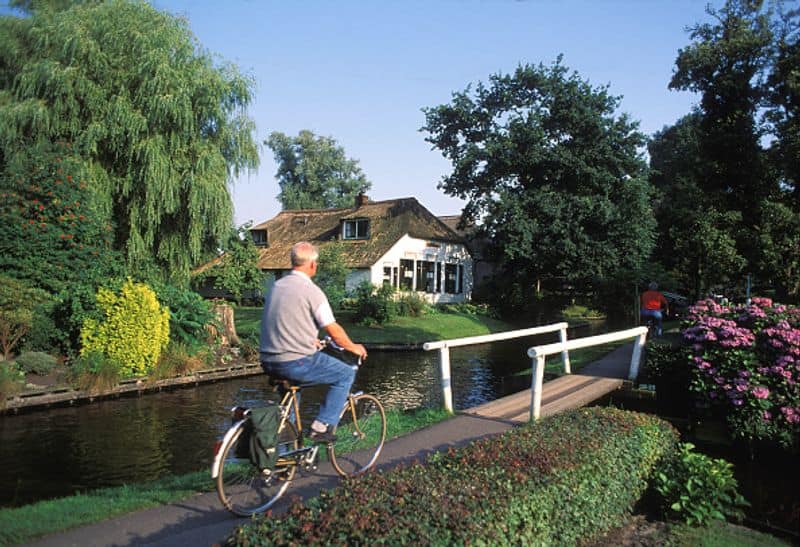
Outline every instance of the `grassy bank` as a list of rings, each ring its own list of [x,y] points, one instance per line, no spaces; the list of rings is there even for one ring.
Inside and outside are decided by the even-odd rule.
[[[352,339],[360,343],[373,344],[419,344],[424,342],[487,334],[516,329],[509,323],[486,316],[452,312],[431,314],[418,317],[398,317],[386,324],[367,327],[357,324],[353,312],[347,311],[336,312],[337,320],[346,330]],[[235,322],[238,335],[245,337],[258,335],[260,326],[261,314],[261,307],[237,307],[235,311]]]
[[[18,508],[0,509],[0,546],[27,542],[39,537],[103,521],[116,516],[166,504],[184,499],[201,492],[212,492],[215,487],[207,469],[185,475],[168,477],[149,483],[99,489],[62,498],[43,501]],[[450,417],[443,409],[419,409],[414,411],[387,410],[387,440],[421,429]]]

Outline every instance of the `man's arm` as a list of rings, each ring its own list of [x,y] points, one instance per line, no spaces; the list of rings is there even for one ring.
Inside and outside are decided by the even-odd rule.
[[[325,330],[337,345],[365,360],[367,356],[367,351],[363,345],[354,343],[349,337],[344,329],[337,322],[333,322],[324,327]]]

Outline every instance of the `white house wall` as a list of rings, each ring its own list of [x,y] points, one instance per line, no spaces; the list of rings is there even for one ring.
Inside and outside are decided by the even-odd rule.
[[[442,264],[460,264],[463,268],[463,285],[457,295],[445,293],[444,267],[440,272],[442,278],[440,292],[430,293],[416,291],[429,301],[435,303],[461,302],[470,299],[473,286],[473,269],[472,259],[464,244],[424,240],[404,235],[393,247],[369,269],[369,280],[374,284],[378,285],[382,283],[384,278],[384,266],[399,267],[400,259],[430,261]]]

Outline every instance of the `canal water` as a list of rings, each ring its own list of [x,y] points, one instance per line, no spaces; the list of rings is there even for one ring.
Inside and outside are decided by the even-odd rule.
[[[212,460],[213,445],[230,424],[229,409],[235,405],[256,405],[275,398],[262,375],[135,397],[129,397],[0,418],[0,507],[15,506],[99,487],[135,483],[208,468]],[[532,345],[557,341],[557,332],[526,339],[451,349],[451,368],[455,409],[468,408],[529,387],[530,377],[514,375],[531,366],[525,352]],[[377,395],[387,408],[409,409],[442,406],[438,367],[438,352],[373,352],[358,374],[355,388]],[[303,416],[314,415],[325,388],[310,388],[303,391]],[[584,329],[569,336],[585,336],[591,332]]]

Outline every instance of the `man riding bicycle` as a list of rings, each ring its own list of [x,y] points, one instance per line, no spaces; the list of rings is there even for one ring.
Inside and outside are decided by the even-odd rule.
[[[663,294],[657,290],[658,286],[656,282],[651,282],[648,287],[649,290],[644,292],[640,297],[641,305],[640,314],[642,322],[647,322],[648,319],[652,319],[656,329],[656,336],[661,336],[662,332],[662,307],[664,314],[668,313],[669,305],[667,300]]]
[[[319,350],[318,332],[323,328],[337,345],[365,360],[368,355],[364,345],[353,343],[346,332],[336,321],[327,298],[323,292],[311,279],[317,272],[318,251],[310,242],[299,242],[292,247],[290,255],[293,271],[276,282],[265,298],[260,333],[260,358],[262,367],[267,374],[277,375],[299,383],[327,384],[329,389],[311,428],[310,439],[319,442],[333,442],[335,438],[334,431],[339,419],[339,414],[346,400],[355,377],[356,368]]]

